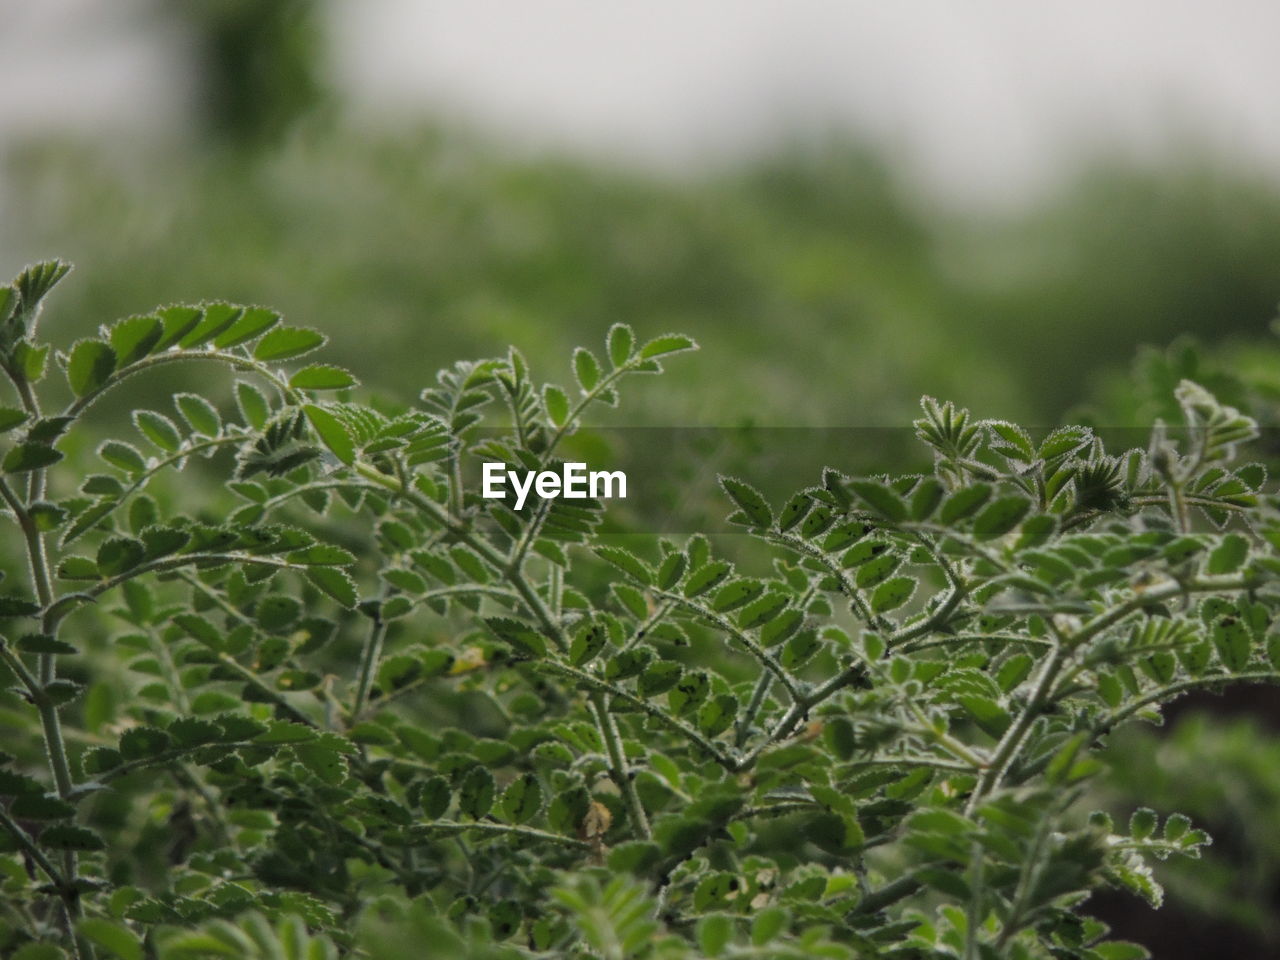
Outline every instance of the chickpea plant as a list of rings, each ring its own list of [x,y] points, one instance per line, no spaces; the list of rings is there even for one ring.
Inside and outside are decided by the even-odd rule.
[[[769,503],[747,479],[721,478],[726,501],[769,574],[744,576],[706,538],[603,537],[599,499],[486,499],[467,478],[492,461],[525,471],[560,470],[559,447],[597,404],[616,404],[623,386],[697,345],[680,334],[639,342],[625,325],[610,328],[602,355],[580,347],[569,364],[574,385],[539,384],[519,353],[443,369],[411,408],[361,402],[352,373],[302,360],[326,339],[263,308],[208,302],[124,319],[58,352],[37,337],[40,305],[69,268],[54,261],[31,267],[0,292],[0,361],[13,393],[0,415],[5,519],[0,657],[10,677],[0,787],[0,955],[20,957],[416,957],[425,939],[439,956],[1053,958],[1120,960],[1147,955],[1087,915],[1090,891],[1114,885],[1159,904],[1150,861],[1197,854],[1209,838],[1179,814],[1140,809],[1123,825],[1083,805],[1089,779],[1107,776],[1095,752],[1119,723],[1159,720],[1161,706],[1187,690],[1277,680],[1280,517],[1260,466],[1237,461],[1256,424],[1189,381],[1177,388],[1184,424],[1154,426],[1149,448],[1110,452],[1088,428],[1062,427],[1043,437],[926,398],[915,430],[933,458],[926,475],[851,478],[834,466],[782,503]],[[91,412],[126,393],[136,373],[175,363],[222,365],[235,375],[230,396],[178,393],[166,409],[134,409],[132,436],[100,439]]]

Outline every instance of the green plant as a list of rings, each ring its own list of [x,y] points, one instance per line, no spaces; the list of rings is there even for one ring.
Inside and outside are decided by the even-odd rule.
[[[0,490],[16,529],[0,654],[21,696],[0,781],[6,842],[0,949],[21,956],[322,956],[348,950],[391,958],[431,942],[454,956],[1143,957],[1086,915],[1088,892],[1111,883],[1159,901],[1147,859],[1196,854],[1209,839],[1183,816],[1138,809],[1125,830],[1078,807],[1109,731],[1190,689],[1277,679],[1280,518],[1259,466],[1236,461],[1255,424],[1189,381],[1176,389],[1185,428],[1155,427],[1149,449],[1110,454],[1087,428],[1063,427],[1043,437],[927,399],[915,430],[934,458],[927,474],[859,479],[833,469],[777,507],[740,479],[721,480],[752,546],[738,545],[744,575],[704,537],[603,536],[600,502],[532,498],[521,512],[480,496],[471,472],[479,460],[546,468],[596,405],[616,403],[621,384],[696,346],[680,334],[639,343],[624,324],[609,329],[603,360],[581,347],[571,360],[575,389],[536,382],[520,353],[445,369],[413,409],[355,401],[353,375],[329,364],[283,369],[324,342],[264,309],[212,303],[126,319],[56,355],[35,337],[39,305],[67,267],[33,266],[0,295],[0,359],[18,403],[0,412],[8,441]],[[236,372],[234,413],[190,393],[174,397],[175,413],[135,410],[134,423],[152,452],[115,438],[96,447],[109,472],[82,475],[86,412],[135,373],[185,360],[221,364]],[[66,373],[66,404],[44,408],[59,387],[54,366]]]

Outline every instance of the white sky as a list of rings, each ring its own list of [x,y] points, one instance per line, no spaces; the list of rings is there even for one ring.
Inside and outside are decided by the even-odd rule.
[[[903,151],[904,162],[928,182],[959,201],[1017,198],[1053,181],[1066,160],[1110,144],[1145,155],[1181,148],[1192,133],[1225,155],[1280,171],[1280,3],[1270,0],[683,0],[332,0],[335,79],[366,115],[440,110],[540,145],[562,146],[668,169],[723,159],[791,137],[849,128]],[[187,87],[177,81],[183,50],[173,31],[145,14],[146,0],[0,0],[0,143],[26,130],[71,127],[128,132],[181,119]]]

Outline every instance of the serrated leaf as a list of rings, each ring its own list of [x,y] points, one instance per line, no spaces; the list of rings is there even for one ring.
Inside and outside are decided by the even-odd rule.
[[[991,485],[984,483],[974,483],[957,491],[947,498],[941,508],[940,519],[944,525],[950,525],[972,514],[990,498],[992,491]]]
[[[0,596],[0,618],[32,617],[40,613],[42,607],[37,603],[24,597],[12,596]]]
[[[1030,510],[1031,504],[1028,499],[1017,495],[998,498],[985,507],[974,520],[973,531],[976,536],[982,538],[994,538],[1007,533],[1019,524]]]
[[[148,410],[136,410],[133,415],[135,426],[149,441],[162,451],[170,453],[177,451],[181,444],[182,438],[174,422],[162,414]]]
[[[8,451],[0,464],[0,470],[7,474],[22,473],[42,469],[60,461],[64,457],[61,452],[46,444],[25,442],[18,444]]]
[[[575,634],[570,646],[569,656],[571,663],[575,666],[582,666],[594,659],[603,650],[608,638],[604,628],[599,622],[591,622],[580,628]]]
[[[19,639],[16,645],[18,650],[24,653],[37,654],[58,654],[73,655],[79,652],[73,645],[48,634],[28,634]]]
[[[270,417],[270,407],[267,401],[259,390],[251,384],[244,381],[236,381],[235,390],[237,406],[244,421],[256,430],[260,430],[265,427]]]
[[[698,344],[688,336],[676,334],[668,334],[651,339],[640,348],[639,356],[643,359],[650,359],[674,353],[698,349]]]
[[[276,325],[281,319],[279,315],[273,311],[259,307],[251,307],[243,310],[237,319],[215,337],[213,345],[219,349],[227,349],[244,344],[258,337]]]
[[[306,577],[317,587],[341,605],[349,609],[355,607],[358,600],[357,588],[351,577],[338,568],[330,566],[311,566],[306,569]]]
[[[570,409],[569,400],[563,390],[552,384],[546,384],[543,389],[543,404],[549,418],[554,425],[558,427],[563,426],[568,420]]]
[[[24,411],[20,409],[6,406],[0,406],[0,433],[5,433],[19,426],[28,419],[28,414]]]
[[[910,600],[915,591],[917,582],[913,577],[899,576],[890,579],[879,585],[872,594],[871,607],[874,613],[883,613],[898,608]]]
[[[331,413],[323,408],[312,404],[302,406],[308,420],[325,446],[343,463],[349,465],[355,461],[355,445],[352,437],[343,423]]]
[[[57,824],[44,829],[39,836],[39,844],[52,849],[85,852],[104,850],[106,845],[100,835],[84,827],[70,824]]]
[[[485,623],[499,639],[514,646],[526,655],[539,658],[547,656],[546,641],[543,635],[531,625],[507,617],[486,617]]]
[[[339,367],[325,364],[314,364],[301,369],[290,378],[289,384],[293,389],[314,390],[320,391],[348,389],[358,385],[356,378],[349,372]]]
[[[708,562],[695,570],[690,574],[685,583],[684,594],[687,598],[693,598],[701,595],[719,584],[731,574],[732,566],[729,562],[716,560]]]
[[[542,805],[542,788],[536,776],[531,773],[527,773],[512,782],[503,793],[498,804],[498,810],[503,818],[514,824],[526,824],[540,812]]]
[[[773,522],[772,512],[766,500],[755,488],[740,480],[722,475],[718,480],[725,491],[745,515],[747,525],[761,528],[770,526]]]
[[[873,512],[896,524],[903,521],[909,516],[907,505],[898,494],[885,484],[876,480],[853,480],[848,486]]]
[[[654,581],[653,573],[647,565],[632,553],[622,548],[609,546],[599,546],[594,549],[596,554],[636,580],[648,586],[652,585]]]
[[[607,348],[611,363],[615,369],[624,366],[631,356],[634,349],[635,339],[633,331],[626,323],[615,323],[607,333]]]
[[[97,450],[98,456],[108,463],[130,474],[142,473],[147,467],[146,460],[137,448],[126,442],[115,440],[107,440],[100,445]]]
[[[125,572],[142,563],[146,555],[145,545],[137,539],[125,537],[116,537],[104,541],[97,550],[96,565],[99,573],[104,577],[112,577]]]
[[[271,330],[258,342],[254,349],[254,359],[263,362],[277,362],[302,356],[322,346],[327,342],[327,338],[318,331],[308,328],[281,326]]]
[[[573,361],[575,376],[583,392],[590,392],[600,382],[601,374],[599,363],[591,351],[579,346],[574,352]]]
[[[198,395],[189,393],[179,393],[174,396],[174,402],[182,416],[194,431],[209,437],[216,437],[221,432],[221,419],[216,409],[204,398]]]
[[[85,917],[78,921],[76,927],[78,933],[99,947],[122,960],[143,960],[144,954],[142,943],[138,935],[121,923],[98,917]]]
[[[163,333],[163,324],[160,317],[153,315],[131,317],[120,321],[113,325],[109,332],[110,344],[114,351],[117,367],[123,368],[140,360],[150,354],[161,340]]]
[[[1242,535],[1231,533],[1224,536],[1220,544],[1211,552],[1207,562],[1207,572],[1216,575],[1229,574],[1240,568],[1248,557],[1248,542]]]
[[[100,340],[88,339],[79,341],[72,346],[67,365],[67,380],[74,394],[78,397],[83,397],[97,390],[107,382],[116,369],[117,360],[115,352],[108,343]]]
[[[474,819],[479,820],[489,813],[495,796],[495,786],[492,774],[484,766],[474,766],[461,781],[458,793],[458,805],[461,813]]]

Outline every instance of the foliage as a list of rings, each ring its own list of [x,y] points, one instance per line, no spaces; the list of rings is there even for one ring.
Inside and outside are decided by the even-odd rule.
[[[0,361],[17,398],[0,413],[6,441],[0,490],[14,526],[0,656],[15,681],[13,749],[0,768],[4,950],[18,956],[332,956],[353,950],[393,958],[429,939],[442,956],[1123,958],[1144,956],[1085,913],[1089,892],[1110,885],[1159,902],[1149,860],[1198,855],[1209,838],[1183,815],[1138,808],[1124,827],[1080,804],[1110,731],[1189,690],[1277,679],[1280,517],[1260,465],[1239,462],[1256,424],[1189,380],[1176,387],[1182,430],[1157,423],[1146,448],[1110,452],[1087,427],[1064,427],[1042,436],[926,398],[915,430],[934,458],[927,475],[851,477],[834,468],[780,504],[767,501],[747,479],[721,478],[761,573],[730,561],[705,537],[604,536],[601,502],[532,499],[520,512],[477,496],[477,462],[554,468],[563,440],[632,382],[697,345],[675,333],[643,341],[617,323],[599,352],[580,347],[569,364],[574,388],[538,382],[521,353],[446,368],[412,408],[361,402],[345,369],[303,360],[325,339],[262,308],[208,302],[125,319],[57,353],[37,337],[40,304],[67,269],[52,262],[28,269],[0,295]],[[101,441],[93,474],[75,465],[99,400],[145,371],[177,363],[219,364],[235,371],[234,404],[181,392],[165,410],[134,410],[134,436]],[[188,480],[194,463],[224,451],[221,490]]]

